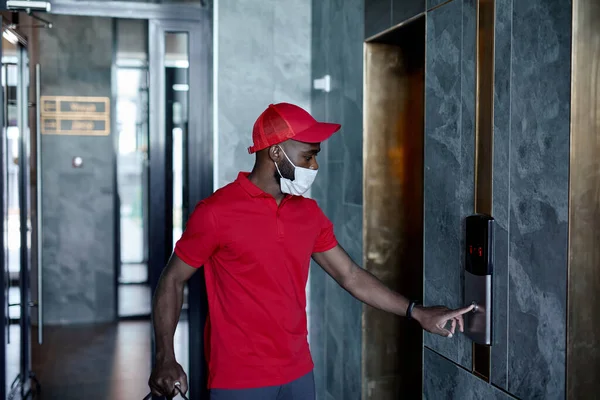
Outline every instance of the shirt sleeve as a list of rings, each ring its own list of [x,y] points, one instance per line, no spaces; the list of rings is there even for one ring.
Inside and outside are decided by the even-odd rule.
[[[174,252],[181,259],[187,264],[193,267],[198,268],[204,265],[208,260],[217,250],[219,246],[216,217],[210,206],[204,202],[200,202],[196,207],[189,218],[181,238],[177,241]]]
[[[319,233],[313,249],[313,253],[325,252],[333,248],[338,245],[337,239],[334,233],[334,227],[332,223],[322,211],[317,204],[318,213],[319,227]]]

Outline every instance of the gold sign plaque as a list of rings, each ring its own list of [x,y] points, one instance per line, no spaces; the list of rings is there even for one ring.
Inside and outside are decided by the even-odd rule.
[[[110,99],[106,97],[50,96],[41,96],[41,134],[68,135],[97,136],[107,136],[110,132]]]

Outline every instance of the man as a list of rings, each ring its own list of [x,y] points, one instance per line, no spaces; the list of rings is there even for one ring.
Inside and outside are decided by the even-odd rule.
[[[340,129],[340,125],[318,122],[303,109],[292,104],[281,103],[269,106],[258,118],[253,129],[253,145],[248,151],[257,155],[252,173],[240,173],[236,181],[219,190],[196,206],[160,280],[154,300],[153,316],[156,344],[156,362],[149,384],[155,395],[174,395],[177,389],[187,392],[187,377],[174,357],[173,338],[181,308],[184,284],[200,266],[204,266],[209,307],[209,315],[205,335],[211,400],[311,400],[315,398],[312,359],[308,347],[305,290],[311,257],[348,292],[366,304],[397,315],[414,319],[427,331],[451,338],[457,324],[463,329],[462,315],[472,309],[450,310],[444,307],[422,307],[385,287],[379,280],[353,262],[336,240],[332,225],[314,200],[303,197],[315,179],[318,169],[316,157],[320,150],[320,144]]]

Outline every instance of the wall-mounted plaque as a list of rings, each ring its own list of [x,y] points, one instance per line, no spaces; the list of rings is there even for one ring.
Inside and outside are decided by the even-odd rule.
[[[41,134],[69,135],[96,136],[105,136],[110,134],[110,99],[106,97],[57,96],[41,96]]]

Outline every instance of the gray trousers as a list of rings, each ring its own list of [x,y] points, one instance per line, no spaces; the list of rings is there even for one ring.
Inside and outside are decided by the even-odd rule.
[[[213,400],[316,400],[314,377],[313,372],[311,372],[306,375],[290,383],[280,386],[273,386],[249,389],[212,389],[210,392],[210,399]]]

